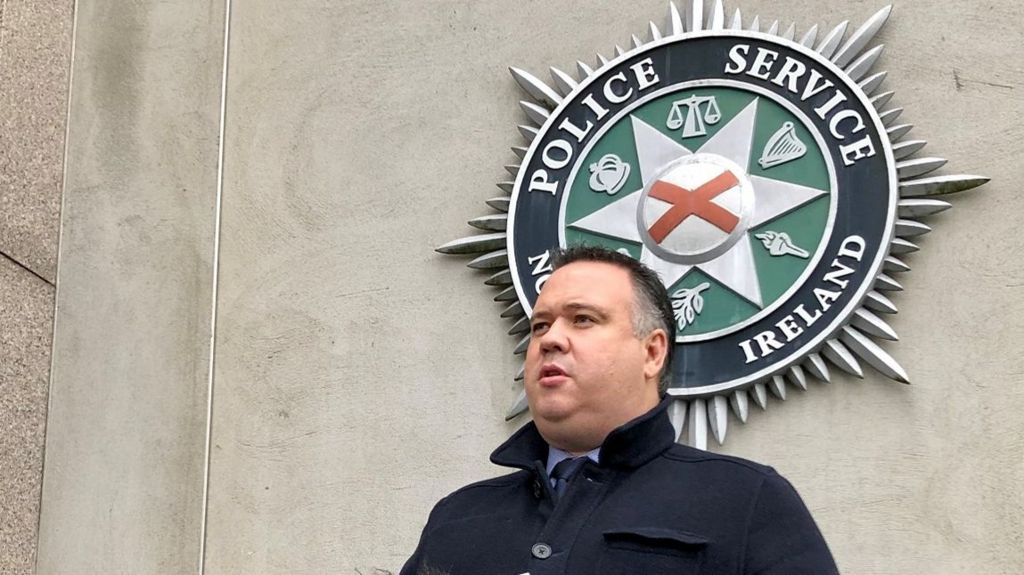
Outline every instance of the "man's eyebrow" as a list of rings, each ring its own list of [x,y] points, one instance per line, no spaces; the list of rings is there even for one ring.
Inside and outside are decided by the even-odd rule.
[[[605,318],[609,315],[606,310],[596,305],[580,302],[570,302],[562,307],[562,311],[574,312],[587,311],[601,318]],[[534,309],[533,313],[531,317],[531,322],[537,319],[549,319],[558,313],[548,308]]]
[[[539,317],[548,317],[552,315],[551,312],[546,309],[537,310],[539,309],[534,309],[530,319],[535,319]]]
[[[565,305],[565,308],[571,311],[589,311],[602,317],[607,316],[607,311],[600,307],[590,304],[579,302],[571,302]]]

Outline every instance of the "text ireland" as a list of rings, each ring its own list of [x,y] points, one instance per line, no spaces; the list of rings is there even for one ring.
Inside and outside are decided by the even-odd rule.
[[[866,246],[865,240],[859,236],[849,236],[843,242],[830,268],[818,282],[818,286],[813,289],[813,303],[809,305],[802,303],[794,307],[791,312],[776,323],[772,329],[765,330],[738,344],[747,364],[751,363],[783,349],[812,326],[821,320],[843,294],[849,284],[849,276],[853,275],[864,257]]]

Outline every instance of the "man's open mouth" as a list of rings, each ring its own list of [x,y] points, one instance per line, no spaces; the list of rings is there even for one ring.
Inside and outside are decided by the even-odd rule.
[[[552,364],[547,364],[542,367],[540,373],[540,378],[543,379],[549,377],[566,376],[567,374],[563,369],[556,365]]]

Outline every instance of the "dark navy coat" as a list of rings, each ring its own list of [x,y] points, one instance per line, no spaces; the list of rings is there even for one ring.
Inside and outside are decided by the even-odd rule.
[[[555,501],[545,469],[548,447],[532,422],[524,426],[491,455],[495,464],[521,469],[514,473],[466,486],[440,501],[431,513],[417,548],[400,575],[490,575],[607,574],[678,575],[701,574],[826,575],[838,572],[826,544],[803,502],[790,484],[769,467],[676,444],[674,431],[665,411],[672,399],[666,399],[657,408],[610,433],[601,448],[599,466],[590,460],[570,482],[564,495]]]

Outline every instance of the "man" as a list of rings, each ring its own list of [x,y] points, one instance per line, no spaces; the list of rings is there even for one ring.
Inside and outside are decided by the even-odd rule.
[[[831,574],[837,571],[826,545],[803,503],[788,482],[770,468],[736,458],[713,454],[677,444],[666,410],[671,399],[658,400],[667,387],[674,337],[674,320],[667,293],[656,274],[628,256],[597,248],[581,247],[561,252],[533,310],[531,339],[526,357],[525,387],[533,420],[491,454],[491,462],[520,471],[464,487],[440,501],[432,512],[416,550],[403,569],[401,575],[580,574]]]

